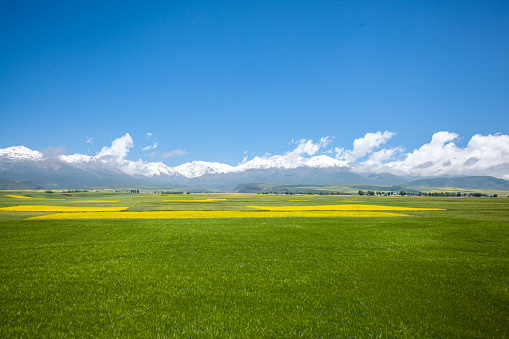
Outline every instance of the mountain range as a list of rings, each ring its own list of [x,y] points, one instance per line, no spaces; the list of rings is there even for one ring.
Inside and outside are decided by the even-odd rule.
[[[297,155],[293,157],[286,156],[256,157],[237,166],[233,166],[216,162],[195,161],[171,168],[161,162],[128,161],[110,154],[101,154],[97,156],[80,155],[64,155],[54,158],[46,158],[42,153],[23,146],[14,146],[0,150],[0,179],[16,182],[30,182],[29,186],[39,186],[48,189],[66,188],[70,189],[120,185],[158,185],[218,188],[223,191],[230,191],[239,185],[251,183],[268,183],[320,185],[334,183],[380,185],[398,185],[408,183],[412,185],[447,186],[461,187],[462,182],[457,179],[434,179],[396,176],[388,173],[376,174],[357,173],[337,159],[324,155],[304,158]],[[468,185],[489,185],[485,188],[509,189],[509,181],[493,178],[493,180],[470,180]]]

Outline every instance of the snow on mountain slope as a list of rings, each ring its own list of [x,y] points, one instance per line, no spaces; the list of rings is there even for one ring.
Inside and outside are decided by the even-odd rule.
[[[110,167],[121,171],[131,176],[142,176],[146,177],[163,176],[183,176],[190,179],[199,177],[208,174],[215,174],[238,173],[253,169],[294,169],[300,167],[325,168],[340,167],[347,166],[343,162],[328,156],[324,155],[309,157],[303,157],[298,154],[292,154],[258,157],[237,166],[233,166],[217,162],[194,161],[174,167],[170,167],[161,162],[145,162],[142,160],[134,161],[126,160],[121,156],[116,156],[104,155],[102,151],[95,156],[91,156],[82,154],[66,155],[60,155],[57,159],[77,168],[93,168],[97,166],[104,168]],[[0,159],[6,159],[12,161],[24,160],[39,161],[44,160],[43,154],[23,146],[15,146],[4,149],[0,149]]]
[[[32,150],[24,146],[13,146],[4,149],[0,149],[0,159],[15,161],[31,160],[32,161],[42,160],[43,156],[41,152]]]
[[[251,169],[267,169],[271,168],[294,169],[300,167],[327,168],[334,167],[343,167],[347,166],[345,163],[331,157],[324,155],[315,156],[308,158],[299,156],[279,155],[268,157],[256,157],[236,167],[234,172],[239,172]]]
[[[334,158],[324,155],[320,155],[318,156],[314,156],[304,160],[307,160],[306,161],[302,163],[306,166],[317,168],[341,167],[349,167],[346,162],[338,160]]]
[[[124,165],[119,168],[125,173],[132,176],[141,175],[146,177],[161,176],[178,176],[181,174],[174,169],[166,165],[161,162],[152,162],[146,163],[141,160],[135,161],[125,161]]]
[[[205,174],[219,174],[228,173],[234,171],[235,167],[229,165],[216,162],[195,161],[183,164],[173,168],[180,173],[188,178],[192,178],[199,177]]]
[[[129,175],[134,176],[140,175],[142,176],[149,177],[161,175],[172,176],[181,175],[177,171],[161,162],[149,162],[147,163],[141,160],[135,161],[113,159],[105,157],[91,156],[79,154],[75,154],[73,155],[65,155],[59,156],[59,159],[68,163],[68,164],[75,165],[80,167],[84,165],[88,167],[95,164],[99,164],[103,166],[109,166],[117,168]]]
[[[66,162],[70,164],[80,164],[85,163],[96,162],[97,160],[95,157],[81,154],[76,154],[72,155],[61,155],[57,158],[59,159]]]

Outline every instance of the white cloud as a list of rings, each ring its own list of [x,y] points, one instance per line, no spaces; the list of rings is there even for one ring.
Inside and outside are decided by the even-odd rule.
[[[61,155],[64,155],[66,151],[65,147],[56,147],[50,146],[40,151],[42,153],[44,158],[56,158]]]
[[[148,132],[147,131],[146,138],[149,139],[152,135],[152,133]]]
[[[364,163],[378,163],[388,161],[394,158],[399,153],[403,152],[404,148],[400,146],[395,148],[389,149],[385,149],[385,148],[379,151],[375,152],[372,153],[369,157]]]
[[[151,145],[147,146],[141,149],[144,151],[157,148],[158,145],[157,142],[155,142]]]
[[[171,151],[162,153],[160,157],[162,159],[166,159],[172,157],[185,156],[187,153],[187,151],[182,149],[178,149]]]
[[[104,161],[112,160],[116,162],[122,162],[128,154],[129,149],[133,147],[133,140],[129,134],[130,133],[126,133],[125,135],[117,139],[112,142],[111,147],[103,147],[101,151],[95,156],[96,159]]]
[[[293,139],[290,144],[297,144],[296,148],[287,152],[283,155],[272,155],[268,153],[261,157],[256,157],[251,160],[247,161],[247,157],[244,157],[243,161],[236,167],[234,171],[240,171],[251,168],[256,168],[260,169],[265,168],[287,168],[285,169],[296,168],[301,166],[320,167],[340,167],[344,165],[342,162],[328,156],[323,155],[315,156],[320,150],[331,143],[331,139],[328,135],[327,137],[322,137],[316,144],[313,140],[301,139],[297,141]]]
[[[387,131],[383,132],[383,133],[379,131],[375,133],[366,133],[364,137],[360,138],[354,140],[353,145],[353,150],[346,150],[343,148],[336,148],[336,159],[349,162],[353,162],[360,158],[364,157],[368,154],[373,152],[373,150],[386,143],[395,133]]]
[[[244,151],[244,155],[242,161],[239,163],[237,164],[240,165],[246,163],[248,160],[248,151]]]
[[[292,143],[297,143],[298,145],[294,150],[286,153],[287,156],[299,156],[307,154],[312,156],[318,152],[322,148],[327,146],[331,141],[328,136],[326,137],[322,137],[319,142],[315,143],[311,140],[301,139],[298,142],[292,139]]]
[[[272,155],[267,153],[263,156],[248,160],[248,153],[244,151],[244,159],[236,166],[229,166],[229,171],[238,172],[246,169],[263,168],[296,168],[300,166],[319,167],[350,167],[352,171],[363,173],[390,173],[395,175],[428,177],[432,176],[489,175],[509,179],[509,136],[501,134],[485,135],[475,134],[464,147],[458,146],[459,135],[453,132],[441,131],[434,134],[429,142],[407,153],[403,146],[391,148],[380,148],[396,133],[379,131],[374,133],[366,133],[364,137],[354,140],[352,150],[336,147],[336,159],[323,154],[330,152],[324,150],[331,142],[331,138],[325,137],[316,142],[312,140],[303,139],[291,141],[295,148],[281,155]],[[80,154],[59,156],[60,159],[73,163],[83,163],[100,162],[116,167],[130,174],[138,174],[157,173],[161,171],[172,171],[169,167],[161,163],[125,160],[129,151],[133,146],[133,140],[128,133],[113,141],[110,147],[104,147],[95,157]],[[152,152],[148,155],[153,158],[158,155],[162,159],[188,155],[185,149],[177,149],[169,152]],[[42,152],[48,154],[62,154],[64,149],[50,147]],[[157,147],[155,143],[146,150]]]
[[[355,170],[361,172],[374,172],[378,173],[385,172],[401,175],[421,176],[425,177],[434,176],[479,175],[492,175],[509,179],[509,136],[500,134],[483,136],[479,134],[473,136],[464,148],[458,147],[455,142],[460,138],[458,134],[446,131],[442,131],[434,134],[429,142],[407,154],[403,154],[400,160],[387,161],[392,157],[384,159],[381,152],[379,158],[374,154],[364,162],[359,163]],[[394,152],[401,152],[402,148],[391,150]],[[385,153],[390,154],[389,150],[381,150]]]
[[[88,143],[93,144],[94,142],[93,138],[90,138],[86,137],[86,143]]]

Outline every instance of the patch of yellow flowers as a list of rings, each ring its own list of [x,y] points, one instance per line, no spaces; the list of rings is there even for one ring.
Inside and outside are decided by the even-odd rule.
[[[40,200],[66,200],[64,199],[50,199],[40,198],[32,197],[17,195],[4,195],[7,197],[18,199],[23,199]]]
[[[123,212],[93,212],[71,213],[58,213],[33,217],[28,219],[193,219],[210,218],[214,219],[229,218],[276,218],[299,217],[313,218],[330,217],[391,217],[411,216],[406,214],[383,212],[359,211],[298,211],[288,212],[266,211],[131,211]]]
[[[368,205],[354,205],[346,204],[344,205],[328,205],[306,206],[245,206],[251,208],[263,210],[274,211],[413,211],[436,210],[443,210],[445,209],[433,208],[423,208],[401,207],[390,206]]]
[[[4,196],[18,199],[40,199],[42,198],[37,198],[25,196],[17,195],[6,195]]]
[[[212,199],[205,199],[187,200],[162,200],[165,202],[214,202],[221,201],[225,201],[228,199],[223,199],[216,198]]]
[[[70,200],[70,202],[81,202],[79,203],[84,202],[86,203],[91,202],[95,203],[110,202],[119,202],[119,200],[78,200],[80,201],[76,200]]]
[[[129,207],[80,207],[58,206],[48,206],[26,205],[21,206],[17,206],[5,207],[0,208],[0,211],[6,211],[29,212],[108,212],[121,211],[126,209]]]
[[[55,212],[50,214],[32,217],[27,219],[199,219],[210,218],[214,219],[225,218],[282,218],[293,217],[316,218],[334,218],[357,217],[363,218],[370,217],[407,217],[412,215],[400,213],[394,213],[394,211],[416,211],[445,210],[437,208],[423,208],[351,204],[338,205],[296,206],[245,206],[256,210],[222,210],[208,211],[198,210],[164,211],[126,211],[129,207],[101,207],[43,206],[31,205],[4,207],[0,208],[0,211],[35,212]],[[187,202],[207,202],[227,199],[205,199],[203,200],[183,200]]]

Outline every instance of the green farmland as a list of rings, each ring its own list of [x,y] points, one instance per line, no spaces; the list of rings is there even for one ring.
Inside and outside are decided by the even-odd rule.
[[[103,338],[147,337],[250,338],[265,337],[352,338],[508,338],[509,332],[509,198],[468,198],[223,194],[159,195],[104,192],[84,192],[68,195],[30,191],[0,191],[0,338],[98,337]],[[170,218],[172,211],[225,211],[241,217],[206,218]],[[335,217],[320,217],[318,206],[347,206]],[[131,211],[163,216],[157,219],[125,218]],[[308,212],[311,217],[293,215]],[[377,216],[375,208],[385,213]],[[50,219],[59,215],[64,219]]]

